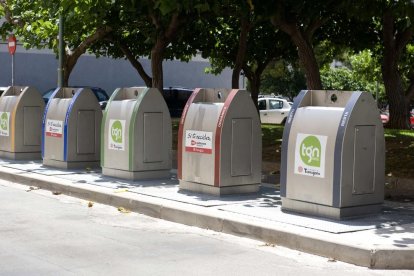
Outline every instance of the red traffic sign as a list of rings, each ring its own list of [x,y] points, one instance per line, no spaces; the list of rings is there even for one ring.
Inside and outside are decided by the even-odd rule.
[[[13,55],[15,54],[17,41],[15,36],[12,34],[13,35],[9,36],[8,41],[8,49],[10,54]]]

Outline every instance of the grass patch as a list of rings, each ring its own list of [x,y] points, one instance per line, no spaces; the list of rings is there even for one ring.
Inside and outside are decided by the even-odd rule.
[[[388,176],[392,176],[408,178],[414,178],[414,130],[405,130],[385,129],[384,134],[385,134],[386,148],[386,173]]]

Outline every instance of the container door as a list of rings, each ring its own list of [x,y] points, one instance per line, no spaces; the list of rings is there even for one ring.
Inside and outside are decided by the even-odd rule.
[[[143,162],[147,163],[156,162],[162,162],[163,158],[164,139],[163,126],[163,113],[159,112],[160,113],[144,113],[144,149],[143,147],[144,158]]]
[[[41,129],[42,122],[41,111],[40,107],[32,107],[26,106],[23,111],[24,115],[23,126],[23,135],[24,137],[23,142],[25,146],[39,146],[41,142]]]
[[[232,132],[231,155],[231,176],[244,176],[251,175],[252,171],[252,119],[248,118],[242,118],[238,119],[232,119]]]
[[[95,152],[95,110],[78,110],[77,135],[77,154],[94,154]],[[72,141],[68,141],[69,144]]]

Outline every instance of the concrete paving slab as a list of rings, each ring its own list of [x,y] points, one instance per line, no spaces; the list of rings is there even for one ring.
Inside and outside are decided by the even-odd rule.
[[[91,172],[93,173],[75,174],[56,175],[56,177],[64,179],[69,180],[73,183],[83,184],[87,183],[88,184],[107,187],[107,188],[120,189],[129,189],[141,187],[165,186],[172,185],[176,185],[179,181],[172,179],[160,179],[152,180],[132,181],[126,180],[105,176],[104,176],[99,173]]]
[[[219,207],[220,210],[246,215],[259,218],[297,226],[307,228],[333,233],[340,233],[353,232],[371,229],[376,229],[400,225],[408,224],[412,222],[414,213],[413,211],[386,205],[386,202],[380,214],[340,221],[316,217],[308,216],[300,214],[288,213],[281,210],[281,201],[267,198],[259,198],[256,202],[252,202],[241,204],[230,205]]]
[[[115,189],[126,189],[130,192],[186,203],[196,205],[208,207],[227,205],[241,203],[252,202],[257,200],[262,197],[264,202],[273,197],[278,197],[277,192],[274,188],[263,187],[262,186],[258,194],[237,195],[225,196],[219,197],[187,191],[179,190],[178,181],[172,173],[171,179],[162,179],[148,180],[132,181],[103,176],[101,174],[91,173],[85,174],[78,174],[56,175],[57,177],[69,180],[76,184],[88,184]]]
[[[30,161],[26,162],[22,161],[9,161],[4,163],[0,163],[2,166],[16,169],[24,171],[29,171],[40,174],[45,175],[58,175],[79,174],[85,173],[88,171],[84,170],[68,170],[56,169],[51,167],[43,166],[43,165],[40,160],[38,161]]]

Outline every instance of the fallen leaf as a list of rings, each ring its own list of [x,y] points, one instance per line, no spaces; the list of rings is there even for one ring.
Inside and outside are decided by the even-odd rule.
[[[28,190],[25,191],[28,192],[29,192],[33,190],[38,190],[41,188],[37,187],[30,186]]]
[[[57,191],[53,191],[52,194],[55,195],[59,195],[63,193],[58,191]]]
[[[131,211],[126,209],[123,207],[118,207],[118,211],[122,213],[130,213]]]
[[[270,243],[266,243],[261,246],[275,247],[277,245]]]
[[[94,202],[89,201],[88,204],[89,209],[90,208],[93,207],[94,203]]]
[[[130,190],[126,189],[118,189],[113,191],[115,192],[113,193],[118,193],[127,192]]]

